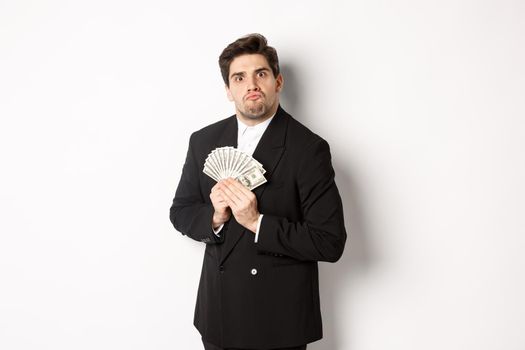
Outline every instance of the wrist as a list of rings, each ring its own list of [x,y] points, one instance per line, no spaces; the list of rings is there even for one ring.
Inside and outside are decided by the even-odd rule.
[[[215,212],[213,215],[212,220],[212,225],[214,229],[217,228],[223,224],[229,219],[228,215]]]
[[[249,225],[249,230],[253,232],[255,235],[257,232],[257,228],[260,216],[260,213],[257,213],[257,214],[254,221]]]

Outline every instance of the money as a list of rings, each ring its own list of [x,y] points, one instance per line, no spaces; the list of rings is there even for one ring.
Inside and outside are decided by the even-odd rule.
[[[218,182],[223,179],[231,177],[236,179],[251,191],[268,181],[264,176],[265,170],[262,165],[251,156],[233,147],[227,146],[217,148],[209,153],[204,164],[203,172]]]

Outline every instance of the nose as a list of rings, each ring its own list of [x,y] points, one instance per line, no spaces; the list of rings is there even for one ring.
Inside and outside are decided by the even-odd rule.
[[[247,87],[249,92],[255,91],[259,91],[259,88],[254,77],[249,77]]]

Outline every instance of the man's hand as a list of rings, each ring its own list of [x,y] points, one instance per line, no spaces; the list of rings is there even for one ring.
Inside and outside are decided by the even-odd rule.
[[[219,189],[219,182],[211,189],[210,199],[215,210],[212,221],[212,225],[213,229],[216,229],[223,224],[229,220],[231,216],[231,211],[227,203],[224,199],[222,193]]]
[[[258,212],[256,196],[242,184],[233,178],[230,178],[219,181],[215,186],[226,204],[230,207],[233,214],[238,223],[254,233],[256,232],[258,220],[260,213]]]

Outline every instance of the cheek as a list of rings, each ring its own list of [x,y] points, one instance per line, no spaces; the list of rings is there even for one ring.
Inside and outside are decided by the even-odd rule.
[[[279,85],[272,83],[265,85],[265,90],[269,92],[274,93],[278,91],[278,86]]]
[[[239,91],[234,90],[230,90],[228,94],[228,97],[230,101],[237,102],[241,102],[242,100],[242,96],[239,92]]]

